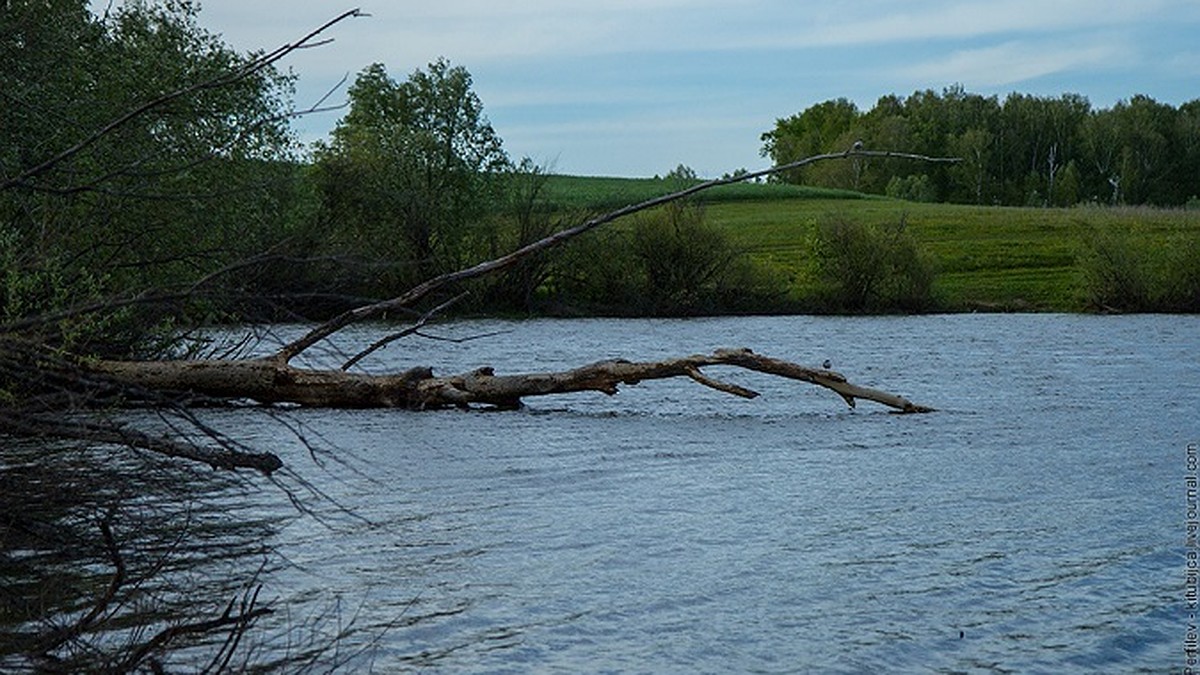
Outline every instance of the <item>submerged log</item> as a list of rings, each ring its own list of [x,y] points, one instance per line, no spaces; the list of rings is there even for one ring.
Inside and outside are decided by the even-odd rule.
[[[832,390],[853,408],[857,399],[874,401],[902,413],[931,412],[933,408],[916,404],[903,397],[852,383],[836,371],[803,366],[757,354],[748,349],[720,349],[713,353],[652,362],[602,361],[566,371],[501,375],[486,367],[459,375],[435,376],[430,368],[414,368],[398,374],[375,375],[293,367],[281,358],[245,360],[158,361],[139,362],[95,361],[86,367],[125,386],[161,392],[176,392],[229,400],[249,400],[265,404],[289,403],[313,407],[340,408],[405,408],[417,410],[484,405],[511,408],[520,406],[523,398],[593,390],[613,396],[621,384],[636,384],[645,380],[687,377],[703,385],[736,396],[755,398],[758,392],[708,377],[700,369],[714,365],[731,366],[809,383]]]

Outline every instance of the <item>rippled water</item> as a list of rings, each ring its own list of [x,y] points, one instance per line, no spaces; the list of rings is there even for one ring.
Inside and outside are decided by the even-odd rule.
[[[331,449],[321,469],[303,445],[252,410],[213,414],[269,446],[331,497],[368,520],[294,518],[272,542],[289,564],[265,580],[292,622],[337,603],[346,620],[364,628],[393,625],[352,664],[387,671],[406,665],[456,672],[884,672],[888,671],[1159,672],[1184,664],[1184,453],[1200,436],[1200,317],[1089,317],[1030,315],[961,315],[911,318],[789,318],[464,322],[438,328],[442,336],[502,335],[463,343],[417,340],[391,346],[370,367],[381,370],[425,364],[444,374],[492,364],[500,373],[569,367],[604,358],[651,359],[739,346],[814,366],[827,358],[853,381],[902,394],[941,411],[927,416],[895,416],[867,401],[850,411],[835,394],[811,386],[723,368],[710,373],[758,390],[764,396],[748,402],[684,381],[646,382],[612,397],[592,393],[532,400],[517,412],[297,411],[292,421],[310,441]],[[279,495],[268,489],[233,505],[247,510],[281,508]],[[365,328],[341,345],[348,350],[379,335]]]

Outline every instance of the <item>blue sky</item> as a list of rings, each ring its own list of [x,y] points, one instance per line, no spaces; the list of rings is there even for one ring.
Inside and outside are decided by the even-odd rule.
[[[490,120],[513,158],[528,156],[562,173],[649,177],[685,163],[704,177],[766,166],[759,137],[779,119],[831,98],[847,97],[866,110],[882,95],[962,84],[968,92],[1002,96],[1013,91],[1041,95],[1081,93],[1099,108],[1140,93],[1175,106],[1200,96],[1200,0],[822,0],[594,0],[586,2],[475,0],[381,1],[346,4],[284,0],[201,0],[200,23],[240,50],[275,47],[356,6],[372,16],[340,23],[329,34],[334,43],[295,55],[285,63],[299,75],[297,106],[310,105],[347,73],[352,77],[371,62],[383,62],[398,81],[441,55],[469,70]],[[296,125],[305,139],[321,138],[334,126],[341,112],[299,119]],[[333,99],[344,100],[344,87]]]

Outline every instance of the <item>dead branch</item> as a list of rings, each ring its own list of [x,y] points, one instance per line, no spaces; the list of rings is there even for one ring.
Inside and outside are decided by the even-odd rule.
[[[51,631],[40,637],[37,644],[29,651],[50,659],[51,653],[67,642],[75,639],[87,630],[103,615],[109,610],[126,580],[126,565],[117,545],[112,529],[113,512],[111,508],[98,523],[105,550],[114,568],[113,574],[104,592],[89,611],[73,623]]]
[[[121,445],[149,451],[169,457],[184,459],[205,464],[217,469],[235,470],[245,468],[253,469],[269,475],[284,465],[278,456],[269,452],[255,452],[227,446],[213,447],[194,442],[153,435],[128,427],[101,422],[72,422],[53,415],[6,415],[0,415],[0,431],[25,436],[76,440],[94,443]]]
[[[230,601],[220,616],[208,620],[177,624],[161,631],[143,644],[130,650],[129,654],[115,670],[117,672],[131,672],[155,653],[167,647],[172,642],[185,636],[199,636],[226,630],[231,632],[230,638],[217,654],[222,655],[228,652],[231,641],[234,646],[259,617],[272,614],[274,610],[264,607],[256,607],[261,585],[251,591],[247,591],[240,600],[236,599]],[[236,605],[239,613],[233,613]]]
[[[711,378],[701,370],[709,366],[731,366],[813,384],[834,391],[853,407],[857,399],[874,401],[903,413],[928,412],[934,410],[896,395],[850,383],[838,372],[812,368],[756,354],[748,349],[721,349],[713,353],[652,362],[604,361],[566,371],[497,376],[492,368],[480,368],[465,374],[438,377],[428,368],[414,368],[399,374],[373,375],[335,370],[315,370],[294,367],[273,358],[251,360],[167,361],[129,362],[101,360],[88,368],[125,386],[226,398],[247,399],[266,404],[284,403],[333,408],[405,408],[417,410],[484,405],[511,408],[519,406],[523,398],[594,390],[610,395],[616,394],[621,384],[635,384],[647,380],[686,377],[718,391],[747,398],[758,397],[758,392]]]
[[[402,330],[379,339],[349,359],[341,366],[341,370],[348,370],[364,358],[374,352],[385,347],[389,344],[406,336],[418,333],[431,319],[466,297],[468,293],[462,293],[456,296],[425,313],[412,325]]]
[[[747,349],[725,349],[709,354],[652,362],[605,361],[562,372],[497,375],[489,367],[454,376],[435,376],[429,367],[417,367],[398,373],[377,375],[347,372],[347,368],[395,339],[419,330],[440,307],[423,314],[414,328],[378,340],[348,360],[341,370],[322,370],[293,367],[290,362],[296,356],[349,325],[391,311],[411,312],[414,304],[446,286],[502,270],[526,258],[621,217],[673,202],[714,187],[797,168],[814,162],[856,156],[897,157],[936,162],[955,160],[900,153],[867,151],[856,147],[846,152],[818,155],[745,175],[713,180],[619,209],[548,236],[498,258],[431,279],[388,301],[365,305],[337,316],[265,358],[152,361],[115,361],[53,358],[9,333],[13,326],[0,326],[0,369],[18,375],[36,373],[48,392],[46,401],[28,399],[22,409],[0,414],[0,432],[125,445],[226,469],[251,468],[269,475],[283,466],[275,454],[255,452],[212,430],[188,413],[189,401],[249,402],[335,408],[404,408],[417,410],[480,405],[513,408],[529,397],[584,391],[616,394],[620,385],[682,376],[715,390],[751,399],[757,392],[716,379],[702,370],[711,365],[731,366],[813,384],[833,391],[853,407],[858,399],[870,400],[904,413],[932,411],[900,396],[850,383],[838,373],[759,355]],[[113,423],[66,420],[54,413],[55,401],[76,409],[101,404],[161,406],[173,411],[212,443],[157,436]],[[136,297],[126,300],[131,304],[160,298]]]

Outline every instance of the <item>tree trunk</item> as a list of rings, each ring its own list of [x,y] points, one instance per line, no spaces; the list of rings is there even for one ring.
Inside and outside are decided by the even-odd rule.
[[[893,394],[852,384],[842,374],[829,370],[811,368],[753,353],[748,349],[720,349],[710,355],[696,355],[654,362],[604,361],[561,372],[496,375],[490,366],[459,375],[435,376],[430,368],[413,368],[398,374],[372,375],[333,370],[316,370],[293,367],[282,359],[179,361],[98,361],[85,367],[130,389],[190,394],[229,400],[247,400],[265,404],[285,403],[328,408],[404,408],[417,410],[484,405],[511,408],[520,406],[522,398],[585,391],[616,394],[620,384],[636,384],[642,380],[688,377],[705,386],[746,398],[757,397],[757,392],[705,376],[700,369],[709,366],[731,366],[814,384],[836,392],[853,408],[857,399],[871,400],[904,413],[933,411]]]

